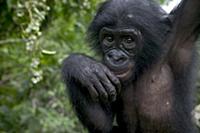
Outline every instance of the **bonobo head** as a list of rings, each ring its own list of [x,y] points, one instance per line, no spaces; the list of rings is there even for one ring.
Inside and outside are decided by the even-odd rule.
[[[142,46],[141,41],[141,33],[135,29],[131,28],[132,29],[124,29],[126,28],[118,29],[112,29],[104,27],[104,28],[101,29],[100,33],[99,38],[102,48],[101,47],[103,54],[104,52],[103,60],[106,66],[110,68],[116,75],[119,78],[124,80],[129,79],[132,74],[134,70],[136,58],[137,53],[140,51]]]
[[[163,52],[163,48],[162,45],[166,36],[170,29],[170,24],[168,20],[167,14],[163,11],[159,5],[154,2],[150,0],[109,0],[101,5],[97,13],[88,30],[88,37],[91,42],[93,47],[102,55],[104,64],[120,78],[121,80],[126,81],[131,79],[135,79],[139,75],[160,57]]]

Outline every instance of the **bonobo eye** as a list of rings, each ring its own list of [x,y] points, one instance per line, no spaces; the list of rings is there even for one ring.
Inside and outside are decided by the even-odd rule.
[[[114,40],[112,35],[107,35],[104,37],[104,41],[105,39],[106,41],[111,43],[111,42],[115,41]]]
[[[126,36],[125,38],[124,36],[124,42],[127,43],[131,43],[135,40],[130,36]]]
[[[127,49],[131,49],[135,48],[136,44],[134,38],[131,36],[127,36],[123,37],[123,44],[126,50]]]
[[[113,45],[114,39],[112,35],[108,34],[104,36],[103,41],[103,45],[105,45],[107,47],[111,47]]]

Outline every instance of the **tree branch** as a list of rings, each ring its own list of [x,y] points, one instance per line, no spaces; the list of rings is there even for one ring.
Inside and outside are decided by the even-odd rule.
[[[5,40],[0,40],[0,46],[6,44],[20,43],[25,43],[32,40],[28,39],[7,39]]]

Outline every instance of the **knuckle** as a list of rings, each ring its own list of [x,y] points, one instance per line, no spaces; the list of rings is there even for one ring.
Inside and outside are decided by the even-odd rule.
[[[91,69],[89,68],[91,67],[87,66],[83,68],[83,72],[88,73],[89,73]]]
[[[99,88],[99,92],[101,96],[103,96],[107,97],[108,95],[107,94],[103,89],[102,87],[100,90]]]
[[[85,84],[83,85],[89,89],[93,88],[92,87],[92,84],[89,82],[85,82],[82,84]]]
[[[98,97],[98,94],[93,86],[94,85],[89,85],[89,89],[91,90],[89,90],[91,94],[95,97]]]
[[[95,79],[94,78],[90,78],[90,82],[93,83],[95,83]]]
[[[105,76],[104,72],[98,72],[97,74],[100,79],[104,82],[106,82],[106,74]]]
[[[93,74],[91,75],[90,75],[89,79],[92,83],[97,84],[98,82],[98,81],[97,77]]]
[[[104,75],[104,73],[100,70],[96,70],[95,72],[99,77],[103,77]]]
[[[110,94],[115,94],[116,92],[116,91],[113,87],[110,91]]]
[[[102,97],[107,98],[108,98],[108,94],[104,92],[102,93]]]
[[[106,73],[110,74],[111,73],[109,69],[108,68],[104,66],[103,69]]]
[[[99,66],[105,71],[109,70],[108,69],[105,65],[101,64]]]
[[[98,99],[99,95],[95,93],[94,93],[92,97],[95,99]]]
[[[113,80],[116,84],[120,84],[119,80],[115,77],[114,76]]]
[[[113,89],[114,91],[114,87],[110,82],[108,83],[109,82],[105,83],[105,85],[108,89],[112,91]]]
[[[112,94],[115,94],[116,92],[116,90],[114,86],[110,83],[105,83],[106,89],[106,91],[110,94],[108,95]]]

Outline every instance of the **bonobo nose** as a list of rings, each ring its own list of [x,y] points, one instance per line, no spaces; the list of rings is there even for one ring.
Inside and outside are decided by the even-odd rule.
[[[113,52],[113,51],[109,53],[108,52],[108,57],[112,60],[116,62],[120,62],[126,60],[125,55],[124,57],[121,53],[117,52]]]
[[[106,56],[108,62],[112,65],[123,65],[128,59],[127,55],[122,51],[118,50],[112,50],[108,52]]]

